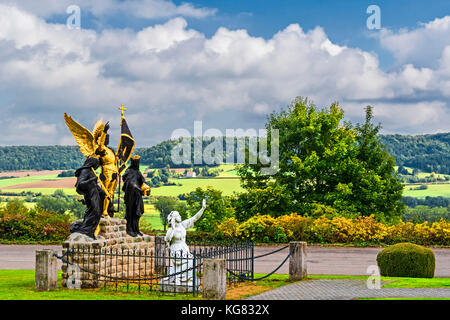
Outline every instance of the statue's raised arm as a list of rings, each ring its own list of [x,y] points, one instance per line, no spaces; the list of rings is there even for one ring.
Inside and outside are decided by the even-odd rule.
[[[182,224],[186,230],[193,227],[195,222],[199,220],[203,214],[206,208],[206,199],[203,199],[202,203],[202,207],[194,216],[189,219],[183,221]]]

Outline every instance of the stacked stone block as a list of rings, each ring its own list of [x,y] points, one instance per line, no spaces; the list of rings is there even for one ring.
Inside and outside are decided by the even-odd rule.
[[[107,283],[126,283],[132,281],[136,282],[142,279],[144,280],[155,276],[155,265],[159,264],[155,256],[155,251],[158,252],[163,249],[159,248],[161,241],[155,249],[155,237],[147,235],[132,237],[126,233],[126,220],[113,218],[107,219],[102,218],[100,222],[100,232],[96,240],[94,240],[84,235],[77,233],[73,233],[63,244],[63,250],[64,260],[70,263],[63,262],[62,267],[62,285],[71,288],[96,288]]]

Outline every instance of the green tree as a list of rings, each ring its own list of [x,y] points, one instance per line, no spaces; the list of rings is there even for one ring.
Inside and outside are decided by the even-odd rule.
[[[366,215],[374,214],[382,220],[388,220],[399,215],[401,192],[401,185],[396,177],[393,158],[383,149],[376,138],[379,128],[371,125],[372,115],[369,107],[365,125],[354,127],[348,122],[343,120],[345,114],[336,102],[328,108],[319,109],[307,99],[299,97],[294,100],[288,108],[270,115],[266,127],[268,134],[273,129],[279,129],[279,170],[274,176],[265,176],[261,174],[262,164],[244,164],[238,168],[242,186],[247,190],[247,196],[240,196],[251,200],[246,210],[276,216],[293,212],[309,215],[317,203],[332,207],[345,214]],[[268,143],[270,151],[270,133]]]
[[[68,210],[72,213],[78,218],[80,218],[80,219],[84,217],[85,209],[86,208],[82,201],[76,197],[72,197],[68,202]]]
[[[222,195],[221,191],[217,190],[210,186],[203,189],[199,187],[189,194],[187,200],[189,216],[192,216],[200,210],[202,206],[202,200],[206,198],[207,206],[200,220],[196,222],[195,226],[197,230],[206,231],[211,232],[215,230],[216,225],[223,221],[225,219],[234,216],[234,210],[231,205],[231,200],[227,197]]]
[[[159,211],[160,215],[161,223],[163,224],[164,230],[165,231],[167,230],[168,220],[168,215],[169,215],[171,211],[178,211],[183,219],[186,218],[186,212],[187,210],[185,205],[175,198],[171,197],[159,197],[154,203],[155,208]]]
[[[399,166],[397,170],[398,173],[404,175],[409,175],[409,171],[403,166]]]
[[[41,196],[37,198],[36,203],[36,208],[60,214],[64,214],[68,211],[75,215],[78,218],[83,218],[85,211],[85,205],[80,201],[81,197],[76,196],[72,196],[65,194],[63,190],[58,189],[50,196]]]
[[[395,160],[388,152],[385,146],[381,144],[378,138],[378,134],[381,127],[380,123],[376,126],[372,123],[373,119],[373,109],[370,105],[365,108],[366,115],[364,124],[357,124],[355,128],[356,134],[356,160],[359,161],[359,169],[357,173],[352,175],[352,192],[353,196],[349,198],[346,205],[349,206],[351,202],[357,211],[366,216],[373,214],[381,221],[391,222],[399,219],[405,206],[402,201],[403,185],[397,174],[395,167]]]
[[[335,102],[329,108],[318,109],[311,101],[298,97],[284,110],[270,114],[266,126],[269,137],[268,142],[268,151],[271,143],[270,135],[271,129],[279,129],[279,170],[274,176],[266,176],[261,174],[262,165],[259,161],[255,164],[244,164],[238,170],[241,180],[242,186],[250,192],[273,194],[271,212],[259,212],[263,214],[270,214],[276,216],[293,212],[308,214],[314,202],[328,204],[333,201],[329,197],[330,193],[338,192],[339,185],[342,181],[343,166],[347,160],[349,150],[354,149],[355,135],[349,123],[342,123],[344,113]],[[269,187],[274,192],[266,192]]]
[[[36,204],[36,208],[47,211],[54,212],[60,214],[64,214],[69,208],[69,203],[63,198],[59,198],[51,196],[42,196],[37,199]]]

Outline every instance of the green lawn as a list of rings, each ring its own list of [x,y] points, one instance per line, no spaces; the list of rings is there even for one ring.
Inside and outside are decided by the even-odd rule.
[[[72,290],[61,287],[61,272],[58,273],[58,285],[57,290],[48,292],[36,292],[34,289],[35,274],[34,270],[0,270],[0,300],[196,300],[201,299],[201,296],[195,297],[191,295],[180,294],[176,295],[172,294],[161,294],[156,292],[144,291],[145,289],[141,288],[141,294],[134,292],[127,292],[123,290],[116,291],[112,289],[103,289],[105,288],[95,289]]]
[[[156,292],[145,291],[144,287],[141,287],[141,295],[136,292],[128,292],[124,289],[116,291],[113,289],[103,289],[105,288],[93,289],[72,290],[61,287],[61,272],[58,272],[58,285],[57,290],[48,292],[36,292],[34,289],[34,280],[35,274],[34,270],[0,270],[0,300],[202,300],[201,294],[196,297],[186,294],[163,294]],[[241,299],[253,294],[255,294],[285,285],[289,283],[287,275],[274,275],[264,280],[256,282],[248,282],[236,287],[227,288],[227,299]]]
[[[388,282],[382,286],[385,288],[450,288],[450,278],[418,278],[396,277],[380,277],[381,282],[382,280]],[[335,275],[309,275],[308,278],[311,279],[358,279],[367,280],[369,276],[357,276]]]
[[[384,288],[450,288],[450,278],[433,278],[429,279],[425,278],[381,278],[384,280],[395,280],[391,282],[384,285]]]

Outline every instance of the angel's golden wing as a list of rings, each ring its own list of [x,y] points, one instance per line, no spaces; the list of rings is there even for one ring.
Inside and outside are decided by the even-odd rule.
[[[64,117],[66,124],[74,137],[79,148],[82,154],[87,157],[99,157],[95,153],[97,146],[93,134],[89,130],[82,126],[65,113],[64,112]]]
[[[98,143],[98,139],[102,134],[103,131],[105,127],[105,124],[104,124],[102,119],[100,119],[95,125],[93,130],[92,133],[94,138],[94,142],[97,143]]]

